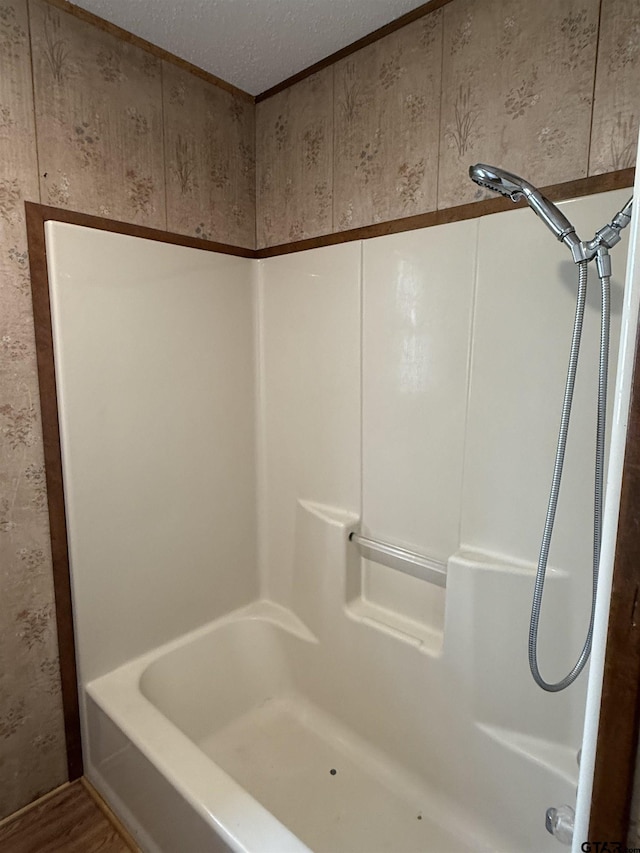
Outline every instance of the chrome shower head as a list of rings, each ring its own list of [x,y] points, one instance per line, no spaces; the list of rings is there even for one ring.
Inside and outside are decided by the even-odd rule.
[[[474,182],[481,186],[485,187],[506,197],[515,202],[519,200],[523,195],[523,180],[504,170],[483,164],[477,164],[469,167],[469,175]]]
[[[477,164],[469,168],[469,176],[476,183],[515,201],[523,197],[534,211],[554,234],[559,241],[563,241],[570,249],[577,260],[574,248],[580,244],[574,227],[555,205],[547,199],[532,185],[518,176],[497,167],[481,164]]]

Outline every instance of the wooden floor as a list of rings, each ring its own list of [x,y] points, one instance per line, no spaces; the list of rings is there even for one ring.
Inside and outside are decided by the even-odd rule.
[[[0,852],[5,853],[130,853],[138,850],[124,830],[118,828],[118,822],[95,792],[91,793],[89,787],[81,779],[60,789],[49,796],[0,823]]]

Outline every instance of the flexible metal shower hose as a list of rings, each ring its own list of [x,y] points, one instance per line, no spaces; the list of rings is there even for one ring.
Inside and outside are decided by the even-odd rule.
[[[539,671],[537,659],[538,630],[545,577],[561,482],[580,346],[587,290],[587,261],[579,263],[579,283],[567,378],[550,495],[537,569],[531,614],[528,649],[530,670],[536,683],[546,691],[555,692],[563,690],[574,682],[586,664],[590,654],[592,642],[601,544],[605,445],[606,408],[610,315],[610,277],[605,275],[601,276],[601,324],[598,393],[594,503],[593,570],[591,612],[586,639],[577,661],[569,673],[557,683],[550,683],[544,680]]]

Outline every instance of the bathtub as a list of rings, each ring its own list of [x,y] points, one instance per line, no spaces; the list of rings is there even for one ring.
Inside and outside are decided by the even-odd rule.
[[[482,710],[459,694],[442,700],[450,666],[446,655],[379,625],[353,608],[343,609],[343,616],[320,641],[293,612],[268,601],[257,601],[140,657],[87,684],[85,694],[87,775],[131,830],[144,850],[153,853],[203,853],[207,851],[354,853],[470,853],[474,851],[554,851],[555,840],[545,834],[540,814],[551,778],[571,793],[576,776],[561,747],[477,722]],[[470,587],[470,564],[451,567],[450,596]],[[504,805],[516,804],[511,816]]]
[[[260,601],[196,631],[87,685],[91,761],[99,776],[94,780],[124,817],[146,849],[188,853],[207,850],[262,851],[368,851],[466,851],[496,849],[480,840],[416,775],[356,733],[344,720],[322,707],[306,690],[302,673],[316,668],[318,643],[288,610]],[[320,669],[317,678],[327,678]]]

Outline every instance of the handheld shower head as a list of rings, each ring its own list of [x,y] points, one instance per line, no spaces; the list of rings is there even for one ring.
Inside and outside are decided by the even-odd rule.
[[[554,234],[558,240],[564,242],[571,250],[575,260],[578,260],[575,247],[579,247],[580,241],[575,232],[575,228],[556,206],[546,198],[532,185],[518,176],[497,167],[481,164],[477,164],[469,168],[469,176],[476,183],[517,202],[520,198],[524,198],[533,210]]]
[[[506,197],[516,203],[523,195],[523,180],[512,174],[504,170],[483,164],[478,164],[469,167],[469,175],[472,180],[479,185],[485,187]]]

